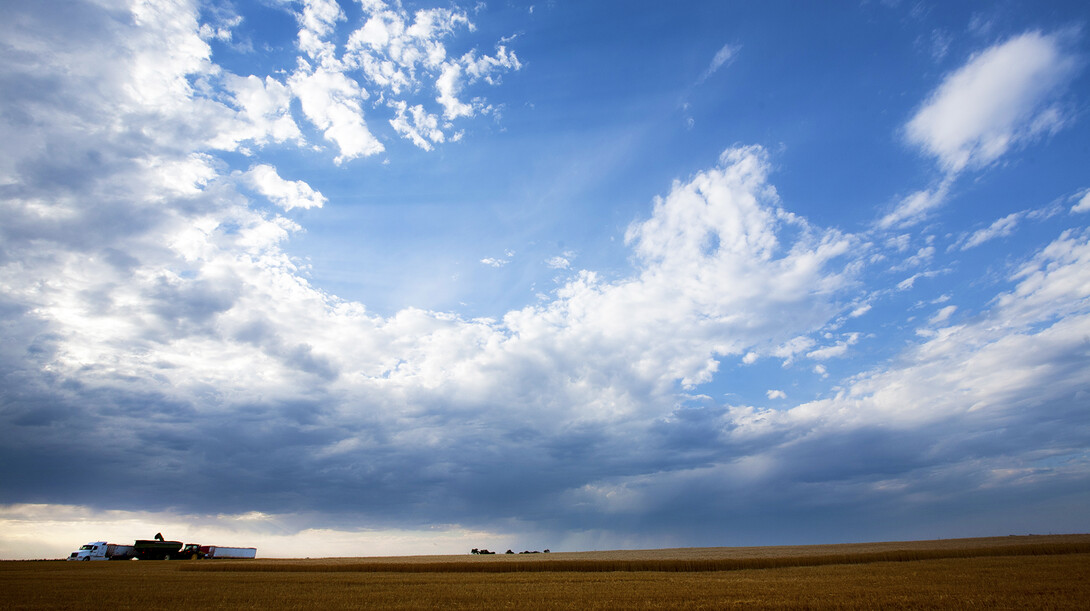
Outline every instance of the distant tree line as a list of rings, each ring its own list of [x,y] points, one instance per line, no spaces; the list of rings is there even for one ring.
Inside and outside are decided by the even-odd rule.
[[[474,548],[471,550],[471,554],[478,555],[493,555],[497,553],[490,551],[487,549],[482,549]],[[550,549],[545,549],[543,552],[539,551],[524,551],[518,553],[520,554],[529,554],[546,553],[550,553]],[[505,554],[514,554],[514,552],[510,549],[505,552]]]

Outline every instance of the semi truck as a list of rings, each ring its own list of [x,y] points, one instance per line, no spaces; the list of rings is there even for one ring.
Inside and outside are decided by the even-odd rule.
[[[158,536],[151,540],[137,540],[131,545],[114,544],[101,541],[88,543],[71,553],[67,559],[75,561],[110,560],[160,560],[218,558],[251,559],[256,558],[256,548],[247,548],[192,544],[186,544],[180,541],[167,541]]]
[[[133,545],[121,545],[101,541],[88,543],[82,546],[77,550],[71,553],[67,560],[91,561],[89,560],[107,560],[129,558],[133,557]]]

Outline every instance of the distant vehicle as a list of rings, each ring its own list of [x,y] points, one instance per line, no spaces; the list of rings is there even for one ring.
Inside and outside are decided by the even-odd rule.
[[[215,558],[256,559],[256,548],[229,547],[193,544],[185,544],[180,541],[170,541],[162,539],[160,535],[151,540],[137,540],[131,545],[124,545],[109,543],[102,541],[88,543],[71,553],[67,560],[81,561],[102,560],[127,560],[131,559],[148,560],[193,559]]]

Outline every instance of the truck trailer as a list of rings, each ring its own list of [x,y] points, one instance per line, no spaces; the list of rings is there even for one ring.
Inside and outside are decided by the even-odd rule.
[[[237,547],[211,546],[201,546],[200,550],[204,558],[215,559],[252,559],[256,558],[256,548],[250,547],[245,548]]]

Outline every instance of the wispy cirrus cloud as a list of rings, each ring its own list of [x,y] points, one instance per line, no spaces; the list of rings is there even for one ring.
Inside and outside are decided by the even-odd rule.
[[[1016,212],[998,219],[986,228],[980,229],[967,236],[960,246],[961,250],[967,250],[980,245],[990,240],[1011,235],[1017,227],[1019,222],[1026,215],[1021,212]]]
[[[702,84],[722,67],[730,65],[735,59],[742,46],[738,44],[734,44],[726,43],[717,52],[706,69],[701,73],[696,82],[697,85]]]

